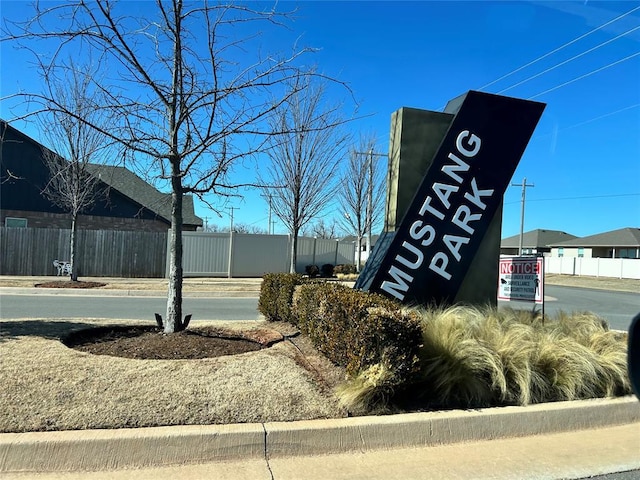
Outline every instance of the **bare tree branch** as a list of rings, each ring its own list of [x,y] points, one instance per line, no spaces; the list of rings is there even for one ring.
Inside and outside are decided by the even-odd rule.
[[[339,162],[343,156],[348,137],[341,128],[345,122],[341,115],[339,106],[325,106],[324,87],[323,83],[313,84],[311,77],[299,76],[294,80],[291,90],[297,92],[280,106],[271,119],[271,129],[279,134],[269,138],[271,147],[268,153],[271,162],[263,180],[267,184],[284,186],[284,188],[267,189],[273,200],[272,204],[273,212],[286,226],[293,238],[290,271],[295,272],[297,256],[297,238],[301,229],[320,213],[334,197],[334,182]]]

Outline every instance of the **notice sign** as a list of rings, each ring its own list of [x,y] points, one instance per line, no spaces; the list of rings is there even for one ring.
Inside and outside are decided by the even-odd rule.
[[[533,302],[539,304],[543,304],[544,294],[544,265],[543,258],[539,257],[509,257],[507,258],[500,258],[499,267],[498,300]]]

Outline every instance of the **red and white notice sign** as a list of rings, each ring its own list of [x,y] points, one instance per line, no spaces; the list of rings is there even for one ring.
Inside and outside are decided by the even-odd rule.
[[[498,300],[534,302],[538,304],[542,304],[544,300],[544,259],[541,257],[501,257],[499,264]]]

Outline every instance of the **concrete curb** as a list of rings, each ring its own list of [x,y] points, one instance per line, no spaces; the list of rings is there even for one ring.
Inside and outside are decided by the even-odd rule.
[[[0,472],[90,471],[204,463],[228,460],[263,459],[412,447],[419,447],[537,435],[636,423],[640,423],[640,402],[633,396],[613,399],[600,399],[542,404],[524,407],[506,407],[472,411],[425,412],[383,416],[321,420],[224,425],[160,427],[132,429],[49,432],[34,432],[15,434],[0,434]]]
[[[111,289],[110,290],[96,289],[35,288],[15,287],[0,287],[0,295],[40,295],[63,296],[111,297],[117,296],[138,297],[155,297],[166,298],[167,291],[143,290]],[[226,291],[208,292],[193,292],[183,291],[183,298],[259,298],[259,291]]]

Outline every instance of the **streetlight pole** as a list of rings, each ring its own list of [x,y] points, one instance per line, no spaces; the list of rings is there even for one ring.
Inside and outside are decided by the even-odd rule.
[[[534,184],[527,184],[527,180],[525,176],[521,184],[510,184],[513,186],[518,186],[522,187],[521,200],[521,220],[520,224],[519,247],[519,256],[522,256],[523,252],[523,242],[524,220],[525,210],[526,188],[529,187],[534,187]]]

